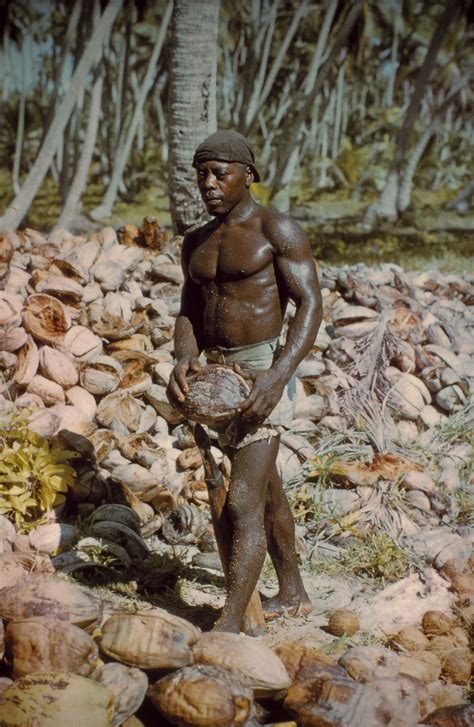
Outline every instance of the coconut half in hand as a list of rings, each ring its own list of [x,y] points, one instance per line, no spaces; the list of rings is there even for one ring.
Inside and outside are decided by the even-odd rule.
[[[183,401],[179,401],[168,392],[169,401],[175,408],[191,420],[211,427],[229,422],[236,416],[238,407],[248,396],[250,389],[244,378],[238,374],[230,367],[218,364],[211,364],[201,368],[198,372],[187,375],[189,389]]]

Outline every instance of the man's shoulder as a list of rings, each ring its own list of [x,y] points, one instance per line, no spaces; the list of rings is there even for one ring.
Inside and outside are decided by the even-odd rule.
[[[215,220],[211,220],[203,225],[188,232],[186,234],[183,239],[183,248],[192,249],[199,244],[211,234],[214,230],[216,225]]]
[[[295,218],[278,210],[270,208],[262,208],[262,230],[267,238],[277,250],[286,249],[288,244],[307,243],[307,239],[306,234],[298,223]]]

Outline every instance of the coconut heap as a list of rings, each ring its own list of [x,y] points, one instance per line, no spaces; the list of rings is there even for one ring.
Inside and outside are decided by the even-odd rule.
[[[328,521],[323,540],[332,542],[334,517],[409,539],[415,551],[432,566],[451,594],[441,615],[411,614],[417,633],[385,632],[397,651],[353,653],[337,663],[325,655],[298,652],[298,646],[255,655],[244,636],[202,634],[193,625],[154,608],[131,615],[104,602],[95,592],[57,577],[138,568],[158,555],[171,554],[190,559],[198,550],[215,550],[201,459],[186,419],[167,402],[166,387],[173,364],[173,333],[182,282],[177,238],[158,251],[136,243],[137,235],[120,237],[109,227],[84,237],[58,229],[47,237],[31,229],[0,235],[0,430],[15,411],[23,414],[28,428],[54,446],[73,452],[74,480],[43,521],[22,528],[0,513],[0,615],[6,630],[0,632],[0,690],[0,723],[27,724],[28,709],[45,710],[43,724],[59,724],[71,708],[80,714],[80,724],[141,724],[132,717],[145,698],[159,710],[165,725],[251,725],[270,721],[258,700],[265,693],[265,707],[305,725],[376,724],[382,703],[399,724],[462,724],[448,710],[462,710],[471,663],[465,634],[472,625],[472,527],[455,525],[456,493],[467,488],[463,478],[470,458],[467,446],[441,435],[451,421],[473,412],[468,399],[474,373],[474,347],[468,328],[472,320],[472,279],[435,272],[409,273],[392,264],[324,270],[321,275],[325,318],[312,350],[297,370],[295,418],[282,439],[278,463],[291,495],[319,501]],[[321,538],[308,517],[299,523],[299,536],[318,555]],[[354,616],[331,619],[338,635],[354,633]],[[337,447],[348,431],[357,431],[364,439],[363,448]],[[216,446],[211,449],[225,476],[229,465]],[[145,586],[159,588],[159,574],[150,570]],[[315,483],[323,467],[327,486],[320,490]],[[437,452],[436,469],[431,468],[426,452]],[[168,676],[156,679],[155,669],[172,670]],[[16,707],[18,693],[28,706]],[[388,671],[373,669],[387,660]],[[389,497],[397,489],[397,508]],[[454,688],[437,697],[441,686]],[[269,693],[277,706],[268,708]]]

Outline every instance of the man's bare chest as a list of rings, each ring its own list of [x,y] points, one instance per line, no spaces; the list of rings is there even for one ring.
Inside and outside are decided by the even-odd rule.
[[[211,236],[199,244],[191,255],[189,269],[191,278],[198,284],[204,284],[213,281],[217,283],[254,276],[273,263],[273,251],[269,242],[260,236],[247,232],[242,233],[224,236],[217,234]]]

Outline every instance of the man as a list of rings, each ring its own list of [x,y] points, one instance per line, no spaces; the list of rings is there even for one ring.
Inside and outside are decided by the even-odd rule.
[[[215,219],[183,238],[182,263],[185,278],[180,311],[175,326],[175,355],[177,362],[170,379],[169,390],[179,400],[183,400],[188,387],[186,375],[201,368],[198,358],[202,351],[208,361],[230,364],[251,383],[251,392],[241,406],[238,418],[219,435],[219,441],[231,460],[228,507],[233,529],[226,603],[214,629],[239,633],[244,612],[258,580],[267,548],[274,564],[279,584],[279,594],[264,603],[264,610],[305,614],[313,608],[298,570],[295,542],[294,522],[276,465],[282,416],[291,423],[291,376],[314,342],[322,317],[321,297],[315,267],[306,235],[293,218],[256,204],[250,194],[250,185],[259,179],[252,150],[246,138],[234,131],[218,131],[206,139],[197,149],[193,160],[200,192],[207,211]],[[281,345],[279,340],[289,299],[295,303],[296,311],[289,324],[285,342]]]

